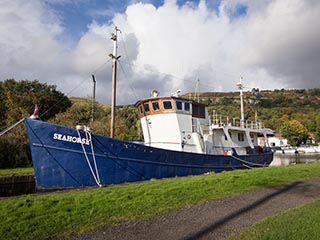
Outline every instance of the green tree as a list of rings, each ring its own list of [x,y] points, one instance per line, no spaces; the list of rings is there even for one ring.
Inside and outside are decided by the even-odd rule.
[[[90,126],[94,133],[99,134],[106,136],[109,136],[110,132],[110,120],[111,110],[110,106],[103,105],[96,102],[94,122],[91,121],[92,111],[92,102],[88,100],[82,99],[78,99],[74,98],[72,106],[65,112],[57,114],[51,121],[58,124],[70,127],[74,127],[77,125],[83,125]],[[140,138],[138,129],[139,125],[137,124],[138,118],[137,109],[133,106],[118,106],[116,109],[116,121],[115,138],[122,140],[136,140]]]
[[[315,120],[316,125],[315,130],[314,137],[315,135],[315,142],[318,143],[320,142],[320,115],[316,117]]]
[[[17,81],[13,79],[8,79],[0,83],[0,130],[3,130],[7,127],[17,122],[24,117],[30,116],[33,112],[35,104],[37,104],[40,111],[41,120],[46,120],[52,117],[59,112],[63,112],[72,105],[70,101],[62,92],[56,90],[56,86],[41,83],[36,80],[32,81],[25,80]],[[31,161],[29,148],[25,129],[23,124],[21,124],[2,136],[0,136],[0,168],[19,167],[31,165]]]
[[[298,120],[291,120],[284,123],[281,130],[281,133],[284,138],[288,139],[289,144],[293,146],[297,146],[301,144],[303,142],[305,142],[308,137],[308,132],[305,126],[301,124]]]
[[[0,130],[2,125],[3,126],[4,126],[6,121],[5,114],[5,92],[2,82],[0,82],[0,114],[1,112],[0,117]]]
[[[41,119],[44,120],[48,120],[56,114],[64,111],[70,107],[71,103],[69,99],[61,92],[56,90],[56,85],[49,85],[45,83],[41,83],[36,80],[31,81],[25,80],[16,81],[13,79],[8,79],[0,83],[0,92],[1,90],[3,95],[0,99],[5,107],[3,114],[7,125],[12,124],[22,118],[30,115],[33,111],[35,104],[37,104],[40,111]]]
[[[83,125],[90,126],[94,132],[100,134],[107,135],[110,133],[105,130],[109,128],[110,118],[110,114],[111,110],[109,106],[104,106],[98,103],[95,104],[94,122],[92,122],[92,102],[86,99],[72,98],[72,106],[65,112],[57,114],[54,118],[50,119],[50,121],[55,123],[73,128],[77,125]]]

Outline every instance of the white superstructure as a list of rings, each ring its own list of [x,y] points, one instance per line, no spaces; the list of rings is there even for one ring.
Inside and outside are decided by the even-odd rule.
[[[157,91],[153,91],[153,97],[136,102],[138,109],[144,137],[144,144],[149,146],[178,151],[219,155],[233,155],[235,150],[237,155],[244,155],[262,152],[264,147],[269,147],[267,137],[273,135],[273,130],[262,128],[260,123],[237,121],[229,121],[227,118],[225,121],[220,117],[216,115],[211,123],[206,105],[176,96],[166,97],[159,97]],[[258,146],[258,138],[263,137],[265,140],[262,146]]]

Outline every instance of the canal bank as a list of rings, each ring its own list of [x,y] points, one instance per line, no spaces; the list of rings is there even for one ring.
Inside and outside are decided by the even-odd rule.
[[[320,162],[320,153],[314,153],[294,152],[286,152],[277,151],[274,155],[274,159],[270,166],[285,166],[297,164],[303,164],[316,162]]]
[[[35,179],[33,174],[28,174],[24,175],[16,175],[4,176],[0,176],[0,197],[16,196],[17,195],[35,193],[36,191],[35,183]]]

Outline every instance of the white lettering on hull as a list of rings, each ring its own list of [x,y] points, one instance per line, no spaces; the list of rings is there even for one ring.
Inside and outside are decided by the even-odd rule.
[[[69,142],[76,143],[80,143],[84,144],[89,145],[89,140],[85,138],[82,138],[73,136],[65,135],[57,133],[54,133],[53,135],[53,139],[55,140]]]

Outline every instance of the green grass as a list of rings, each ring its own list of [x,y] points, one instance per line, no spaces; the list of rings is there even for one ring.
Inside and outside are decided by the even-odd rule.
[[[22,168],[6,169],[0,169],[0,176],[5,176],[16,175],[33,174],[34,172],[34,171],[33,167],[29,167],[27,168]]]
[[[266,219],[258,223],[253,226],[242,231],[242,232],[227,239],[231,240],[236,240],[240,239],[245,240],[285,240],[290,239],[290,240],[313,239],[319,239],[320,229],[320,202],[319,200],[310,204],[297,208],[290,210],[272,217]]]
[[[29,195],[0,200],[0,239],[43,239],[50,236],[59,235],[65,235],[83,232],[128,221],[147,219],[184,207],[243,192],[266,187],[274,186],[295,181],[317,177],[320,177],[320,163],[300,165],[236,171],[189,177],[159,180],[153,180],[145,182],[122,185],[115,185],[98,189],[76,190],[67,192],[44,195]]]

